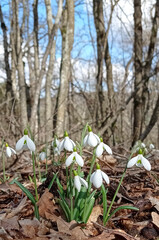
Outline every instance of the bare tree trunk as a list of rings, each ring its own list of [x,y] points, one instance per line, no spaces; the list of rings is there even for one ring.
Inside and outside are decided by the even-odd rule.
[[[13,56],[13,59],[16,59],[16,67],[18,74],[19,90],[20,102],[19,100],[20,108],[20,119],[21,129],[23,132],[24,128],[26,128],[28,121],[27,113],[26,96],[26,85],[24,75],[24,69],[22,57],[23,57],[22,52],[22,45],[21,47],[22,41],[20,32],[19,21],[19,15],[18,4],[18,0],[13,0],[12,2],[13,20],[14,21],[15,19],[15,22],[13,22],[13,31],[16,30],[13,33],[12,37],[14,38],[13,42],[15,43],[15,46],[12,47],[16,49],[15,50],[16,56]]]
[[[11,104],[13,101],[13,93],[12,86],[11,75],[11,71],[9,63],[9,58],[8,43],[7,32],[7,28],[4,21],[3,16],[3,15],[1,8],[1,4],[0,7],[0,16],[1,28],[3,32],[3,40],[4,52],[5,68],[7,78],[6,87],[6,95],[8,106],[7,105],[6,110],[9,110],[11,108]]]
[[[135,60],[134,58],[135,73],[134,88],[135,90],[138,89],[138,91],[136,91],[134,99],[134,115],[133,134],[133,144],[139,139],[141,132],[142,112],[142,93],[143,89],[142,78],[142,55],[143,57],[142,50],[143,45],[142,40],[142,17],[141,4],[141,0],[134,0],[134,44]]]
[[[105,30],[104,18],[103,13],[103,0],[99,1],[97,0],[93,0],[93,8],[94,20],[96,29],[97,37],[97,46],[98,60],[97,58],[98,67],[97,82],[95,104],[95,115],[98,128],[99,126],[99,118],[102,122],[104,117],[103,112],[103,104],[104,100],[103,87],[102,88],[103,82],[103,62],[105,58],[105,62],[107,70],[107,81],[108,93],[109,97],[108,98],[110,107],[112,104],[112,99],[114,94],[112,72],[111,57],[109,53],[108,38],[110,27],[112,20],[113,11],[119,0],[116,0],[114,4],[113,4],[111,0],[111,10],[109,20],[107,25],[107,29]]]
[[[50,50],[52,47],[53,41],[54,43],[54,38],[56,34],[60,20],[61,16],[62,6],[62,0],[59,0],[57,18],[56,16],[56,20],[52,28],[51,33],[50,35],[48,44],[41,62],[41,64],[39,76],[38,83],[37,81],[36,88],[34,94],[33,106],[32,107],[31,118],[30,122],[31,128],[32,130],[34,127],[34,125],[36,120],[38,104],[40,94],[41,86],[42,81],[45,74],[46,63],[49,55],[50,54]]]
[[[148,125],[145,130],[142,134],[140,138],[142,141],[145,139],[152,129],[156,123],[159,117],[159,94],[158,96],[155,107],[151,116],[151,118]]]
[[[109,109],[112,113],[113,115],[113,106],[115,107],[113,103],[114,103],[114,93],[113,78],[112,68],[111,57],[109,51],[109,45],[107,41],[107,44],[105,54],[105,60],[107,72],[107,76],[106,80],[107,79],[108,95],[109,105]]]
[[[45,135],[45,141],[47,142],[51,140],[52,138],[53,124],[52,119],[53,121],[53,114],[51,96],[51,87],[53,71],[54,64],[55,58],[55,51],[56,43],[54,39],[52,46],[50,50],[50,54],[49,65],[46,77],[45,90]],[[46,9],[47,13],[47,20],[48,26],[49,36],[50,38],[51,31],[53,27],[52,16],[51,1],[49,0],[45,0]],[[59,10],[60,12],[60,17],[57,13],[57,18],[61,17],[62,11],[61,7]],[[55,21],[57,21],[56,19]]]
[[[97,126],[99,125],[99,119],[101,120],[103,117],[103,103],[104,99],[103,90],[103,68],[104,52],[103,54],[104,49],[103,49],[105,37],[105,29],[103,11],[103,0],[99,1],[97,0],[93,0],[93,8],[94,20],[96,29],[97,37],[97,57],[98,71],[96,79],[97,81],[96,88],[96,92],[95,105],[96,103],[94,114],[95,112],[95,115]]]
[[[67,109],[67,102],[69,83],[69,72],[71,69],[71,65],[70,67],[71,61],[71,51],[73,46],[74,38],[74,1],[72,0],[67,0],[65,9],[63,10],[62,27],[61,31],[62,33],[62,54],[61,67],[60,84],[58,96],[57,110],[57,114],[56,131],[58,136],[62,136],[64,131],[65,121],[65,113]]]

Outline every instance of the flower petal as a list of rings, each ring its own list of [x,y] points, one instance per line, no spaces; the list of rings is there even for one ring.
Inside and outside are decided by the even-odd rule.
[[[39,155],[39,157],[43,162],[46,158],[46,153],[45,152],[41,152]]]
[[[87,145],[88,136],[87,134],[84,138],[83,143],[84,147],[85,146]]]
[[[65,137],[64,142],[64,149],[68,151],[73,151],[73,145],[69,138],[70,137]]]
[[[88,188],[88,184],[83,178],[79,177],[79,181],[80,179],[81,184],[87,188]]]
[[[23,148],[24,143],[25,139],[25,137],[24,135],[21,139],[20,138],[16,144],[16,150],[19,151]]]
[[[65,164],[67,167],[70,166],[73,161],[74,153],[74,151],[66,160]]]
[[[79,177],[80,176],[75,176],[74,179],[74,185],[75,187],[78,191],[79,193],[81,188],[81,183]]]
[[[26,141],[27,145],[31,152],[32,150],[34,153],[36,148],[34,142],[26,135]]]
[[[11,157],[11,152],[12,154],[10,147],[6,147],[6,153],[7,157]]]
[[[16,154],[16,151],[12,148],[10,146],[10,151],[11,149],[12,153]]]
[[[94,174],[97,172],[95,172],[91,174],[90,181],[92,184],[93,180]]]
[[[82,167],[83,167],[84,163],[84,161],[80,155],[76,152],[74,152],[74,155],[76,159],[77,164]]]
[[[96,156],[99,157],[103,154],[103,142],[102,142],[97,146],[96,151]]]
[[[60,152],[63,151],[64,147],[64,140],[66,139],[63,139],[59,144],[59,146],[58,147]]]
[[[92,182],[94,186],[94,187],[98,188],[101,187],[102,183],[102,177],[101,170],[99,169],[97,169],[93,177]]]
[[[111,149],[107,144],[103,144],[104,148],[107,152],[108,154],[112,154],[112,150]]]
[[[100,143],[101,142],[99,137],[97,136],[99,135],[97,135],[93,133],[93,134],[96,138],[98,143]]]
[[[94,132],[90,132],[88,135],[88,139],[87,142],[89,146],[94,147],[98,144],[98,141],[96,137],[93,133]]]
[[[136,157],[131,158],[128,163],[127,166],[127,168],[129,168],[136,164],[138,160],[138,156],[134,156]]]
[[[102,176],[106,183],[109,185],[110,181],[108,175],[102,171],[101,172]]]
[[[144,167],[147,171],[150,171],[151,169],[151,165],[149,161],[144,157],[142,155],[142,157],[141,161]]]
[[[76,145],[73,140],[69,139],[71,142],[74,148]]]

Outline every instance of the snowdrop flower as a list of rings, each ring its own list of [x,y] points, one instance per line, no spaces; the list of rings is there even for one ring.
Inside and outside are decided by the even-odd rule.
[[[110,183],[109,178],[104,172],[100,170],[100,167],[98,163],[96,167],[98,169],[93,173],[92,173],[90,178],[90,182],[93,183],[94,187],[99,188],[101,187],[103,180],[103,178],[108,185]]]
[[[142,148],[146,148],[146,145],[145,144],[141,142],[141,146]]]
[[[156,147],[151,143],[149,146],[149,149],[152,150]]]
[[[74,150],[73,148],[74,152],[67,158],[65,163],[68,168],[73,162],[74,161],[76,161],[79,166],[83,167],[84,164],[84,160],[82,158],[77,152],[76,148],[74,146]]]
[[[11,157],[12,154],[16,154],[16,152],[13,148],[9,147],[7,143],[6,144],[6,155],[7,157]]]
[[[127,165],[127,168],[130,168],[136,164],[136,166],[141,167],[143,166],[147,171],[150,171],[151,169],[151,165],[147,159],[142,155],[142,152],[140,148],[139,154],[136,156],[130,159]]]
[[[18,141],[16,144],[16,150],[19,151],[23,149],[27,149],[25,148],[29,149],[29,150],[34,152],[36,148],[34,143],[28,136],[28,132],[25,128],[24,132],[24,136],[19,140]]]
[[[39,154],[39,159],[43,161],[46,159],[46,151],[45,153],[44,151]]]
[[[73,149],[75,145],[75,144],[68,136],[68,134],[66,130],[64,134],[64,139],[60,142],[59,146],[59,150],[60,152],[65,149],[65,150],[69,151],[73,151]]]
[[[111,148],[107,145],[103,143],[103,139],[101,137],[100,140],[101,141],[97,147],[96,150],[96,156],[99,157],[102,155],[104,150],[106,150],[108,154],[112,154],[112,152]]]
[[[60,151],[59,148],[60,142],[55,135],[54,140],[52,143],[53,149],[55,155],[58,154],[56,155],[60,155]]]
[[[76,171],[74,171],[74,176],[75,174],[74,181],[74,186],[78,191],[79,193],[81,189],[81,185],[85,186],[84,187],[88,188],[88,184],[84,179],[79,176],[78,175]]]
[[[87,145],[89,145],[91,147],[96,147],[99,142],[100,144],[100,140],[98,136],[92,132],[92,130],[90,126],[88,126],[88,131],[89,133],[85,136],[84,141],[84,146]]]

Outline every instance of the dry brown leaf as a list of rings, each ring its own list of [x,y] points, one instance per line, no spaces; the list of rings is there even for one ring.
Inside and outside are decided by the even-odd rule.
[[[118,161],[112,156],[110,155],[106,155],[105,154],[104,159],[106,159],[107,162],[111,165],[116,165],[114,164]]]
[[[0,239],[7,240],[12,240],[13,238],[5,231],[3,227],[1,227],[0,230]]]
[[[159,230],[159,214],[155,213],[157,212],[153,212],[151,214],[152,218],[152,222]]]
[[[10,213],[5,217],[8,219],[13,217],[18,214],[18,213],[22,211],[22,210],[25,206],[26,204],[27,196],[25,196],[18,206],[14,209],[13,209],[11,213]]]
[[[57,208],[54,203],[53,200],[53,194],[49,192],[49,188],[48,190],[47,188],[39,200],[37,204],[39,207],[39,213],[41,217],[54,221],[58,220],[57,219],[57,217],[54,212]]]
[[[93,225],[92,221],[93,222],[97,222],[98,217],[102,214],[101,206],[100,205],[96,205],[93,209],[87,223],[87,225]]]
[[[31,220],[29,219],[25,219],[23,220],[19,220],[19,223],[22,228],[22,231],[24,232],[22,232],[24,236],[28,237],[33,238],[35,237],[38,231],[38,228],[40,224],[38,220],[36,219]]]
[[[115,240],[115,238],[114,234],[105,232],[101,232],[103,233],[95,237],[87,239],[90,240],[105,240],[103,239],[110,240]]]
[[[65,222],[60,216],[57,220],[57,225],[59,232],[64,233],[68,235],[70,235],[71,239],[85,240],[88,239],[85,235],[80,226],[78,226],[78,224],[74,220],[69,223]]]
[[[0,226],[4,228],[6,230],[19,230],[18,218],[19,217],[15,216],[12,218],[8,219],[4,219],[0,221]]]
[[[151,196],[150,195],[149,199],[151,203],[156,209],[157,210],[159,211],[159,199]]]
[[[114,236],[110,236],[113,235],[114,235],[115,239],[120,239],[119,235],[120,237],[121,235],[124,239],[129,240],[136,240],[135,238],[128,234],[124,231],[120,229],[109,229],[105,227],[104,227],[101,225],[97,223],[94,223],[95,227],[99,228],[100,230],[104,230],[102,231],[107,233],[111,235],[109,236],[112,237]],[[96,239],[98,240],[98,238],[89,238],[90,240],[92,239],[92,240]],[[99,236],[101,236],[100,234]]]

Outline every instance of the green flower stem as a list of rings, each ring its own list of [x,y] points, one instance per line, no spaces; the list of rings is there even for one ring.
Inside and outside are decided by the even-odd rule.
[[[46,176],[48,171],[47,159],[48,161],[47,156],[47,154],[48,144],[46,144],[46,149],[45,147],[46,151],[46,171],[45,169]]]
[[[5,159],[4,154],[2,149],[2,154],[3,168],[3,179],[4,183],[6,180],[5,167]]]
[[[36,177],[35,164],[35,156],[33,151],[32,154],[32,159],[33,165],[33,169],[34,179],[33,177],[35,190],[36,201],[38,201],[38,193],[37,188]]]
[[[74,214],[73,203],[73,188],[72,184],[73,178],[73,167],[74,163],[72,163],[70,169],[70,182],[69,180],[70,184],[70,190],[71,204],[71,214],[70,219],[72,222]]]
[[[88,123],[85,124],[87,125],[85,125],[83,130],[82,133],[81,143],[80,148],[80,156],[82,156],[82,155],[83,141],[88,127]]]
[[[39,175],[39,179],[41,182],[41,175],[40,162],[38,158],[38,165]]]
[[[127,161],[125,169],[122,175],[118,186],[112,200],[107,212],[107,213],[104,220],[103,219],[103,224],[106,225],[106,224],[109,219],[109,214],[113,205],[119,190],[122,183],[124,177],[126,173],[127,168],[127,164],[128,162],[131,158],[134,153],[134,152],[133,150],[129,157],[128,161]]]
[[[123,173],[118,186],[112,200],[107,212],[107,213],[103,222],[105,226],[108,220],[110,211],[111,211],[112,205],[113,205],[116,198],[118,192],[120,188],[122,182],[126,172],[127,167],[124,172],[125,173]]]
[[[96,147],[93,152],[93,154],[91,164],[89,173],[87,177],[88,185],[88,194],[90,192],[91,188],[90,176],[91,176],[94,165],[96,160],[96,156],[95,151],[96,153]]]
[[[5,163],[4,150],[4,139],[2,139],[2,160],[3,174],[3,179],[4,183],[6,180],[5,167]]]
[[[80,156],[82,156],[83,151],[82,153],[83,147],[83,141],[88,127],[88,123],[85,124],[87,125],[85,125],[83,130],[82,133],[81,141],[80,148]],[[81,168],[78,164],[78,171],[77,169],[78,175],[80,175],[81,169]]]

